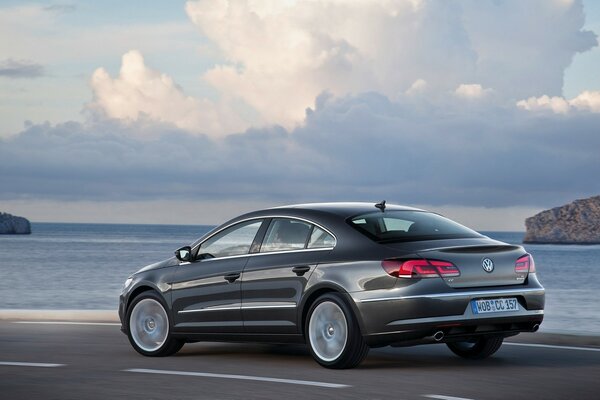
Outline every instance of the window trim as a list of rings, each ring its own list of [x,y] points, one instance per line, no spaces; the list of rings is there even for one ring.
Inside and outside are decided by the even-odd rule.
[[[236,221],[221,227],[208,234],[203,240],[192,247],[192,254],[194,254],[195,261],[207,262],[226,259],[264,255],[281,254],[302,252],[311,251],[321,251],[334,249],[337,245],[337,236],[330,230],[320,224],[305,218],[281,214],[273,214],[271,215],[259,216],[251,217]],[[196,260],[197,253],[202,244],[214,236],[227,229],[238,224],[254,220],[262,220],[262,223],[256,235],[260,234],[263,227],[266,222],[270,223],[270,221],[275,218],[282,218],[293,219],[308,223],[318,227],[328,233],[334,238],[334,242],[333,246],[321,248],[308,248],[292,250],[287,250],[261,253],[259,252],[251,253],[254,243],[250,247],[249,252],[245,254],[215,258],[210,258],[202,260]],[[265,236],[266,230],[265,231],[260,239],[260,243],[261,247]]]

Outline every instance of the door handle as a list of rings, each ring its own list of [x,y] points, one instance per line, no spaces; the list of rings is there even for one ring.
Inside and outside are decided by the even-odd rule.
[[[292,268],[292,272],[293,272],[298,276],[302,276],[307,272],[310,270],[310,266],[297,266]]]
[[[235,281],[240,277],[240,273],[232,273],[224,276],[224,279],[228,281],[229,283],[233,283]]]

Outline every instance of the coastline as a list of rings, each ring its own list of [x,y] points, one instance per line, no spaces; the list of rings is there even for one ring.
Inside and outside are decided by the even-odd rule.
[[[49,309],[0,309],[0,321],[43,321],[47,322],[56,321],[81,322],[112,322],[119,323],[118,310],[88,310],[66,309],[57,310]]]

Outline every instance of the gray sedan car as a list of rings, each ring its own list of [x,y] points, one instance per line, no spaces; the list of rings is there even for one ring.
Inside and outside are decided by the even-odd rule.
[[[323,366],[331,368],[352,368],[363,360],[371,347],[445,343],[455,354],[467,358],[486,358],[499,349],[505,337],[537,330],[544,316],[544,289],[537,279],[533,258],[522,247],[493,240],[435,213],[384,203],[336,203],[295,205],[252,212],[226,222],[190,245],[178,249],[173,258],[145,267],[127,279],[120,297],[119,313],[124,331],[136,351],[147,356],[166,356],[176,353],[186,342],[209,341],[241,341],[289,343],[306,343],[314,359]]]

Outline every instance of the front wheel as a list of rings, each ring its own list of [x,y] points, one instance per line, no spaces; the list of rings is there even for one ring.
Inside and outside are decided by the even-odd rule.
[[[499,350],[503,342],[504,337],[494,336],[490,337],[481,337],[475,338],[462,342],[451,342],[446,344],[452,352],[461,357],[469,359],[483,359],[490,356]]]
[[[311,354],[316,361],[324,367],[337,369],[352,368],[358,365],[367,355],[369,348],[361,334],[357,321],[352,311],[341,295],[334,293],[327,293],[317,299],[311,306],[308,312],[305,334]]]
[[[183,341],[173,338],[171,333],[169,317],[162,300],[158,294],[149,291],[141,294],[133,300],[127,314],[127,335],[130,342],[136,351],[145,356],[153,356],[158,357],[171,355],[180,350],[183,345]]]

